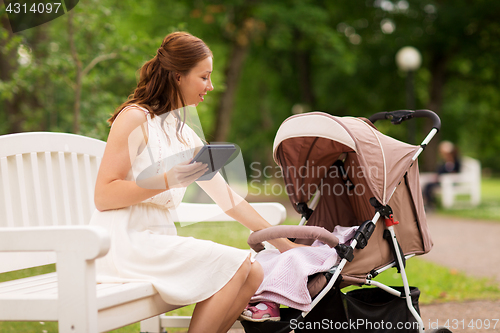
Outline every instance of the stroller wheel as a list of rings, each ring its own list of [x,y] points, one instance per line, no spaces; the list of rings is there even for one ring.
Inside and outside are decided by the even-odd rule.
[[[452,333],[452,331],[445,327],[438,327],[440,328],[430,330],[429,333]]]

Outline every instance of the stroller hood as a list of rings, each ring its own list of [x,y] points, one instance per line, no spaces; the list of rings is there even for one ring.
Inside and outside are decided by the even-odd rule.
[[[282,124],[277,133],[273,147],[273,155],[275,162],[285,169],[282,173],[293,176],[297,174],[302,180],[294,183],[298,185],[316,183],[325,176],[324,172],[337,160],[342,153],[353,152],[358,155],[358,164],[352,161],[350,166],[346,164],[347,172],[365,177],[373,195],[384,206],[389,200],[396,187],[412,163],[412,157],[420,147],[407,144],[392,138],[381,133],[366,121],[359,118],[349,117],[338,117],[319,112],[311,112],[290,117]],[[297,193],[297,202],[303,202],[309,200]]]
[[[366,119],[350,117],[337,117],[319,111],[291,116],[285,120],[280,127],[275,138],[273,149],[274,160],[280,166],[287,193],[295,209],[301,214],[299,203],[307,203],[318,191],[322,196],[308,225],[322,226],[331,231],[335,225],[353,226],[358,225],[364,221],[373,217],[375,210],[369,203],[370,198],[374,197],[383,205],[390,204],[397,218],[416,222],[415,231],[419,234],[414,242],[417,246],[413,246],[404,252],[425,253],[431,249],[432,244],[426,223],[422,197],[419,183],[418,164],[412,159],[420,147],[404,143],[381,133]],[[404,189],[397,189],[399,183],[404,183]],[[338,160],[343,161],[342,167],[338,167]]]

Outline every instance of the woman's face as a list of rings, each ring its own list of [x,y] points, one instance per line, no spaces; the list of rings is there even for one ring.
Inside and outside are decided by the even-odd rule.
[[[212,91],[214,88],[211,81],[211,75],[213,67],[213,62],[212,57],[208,57],[203,60],[199,61],[197,65],[186,75],[180,75],[178,78],[179,85],[186,105],[192,105],[197,106],[199,103],[204,101],[204,97],[208,91]]]

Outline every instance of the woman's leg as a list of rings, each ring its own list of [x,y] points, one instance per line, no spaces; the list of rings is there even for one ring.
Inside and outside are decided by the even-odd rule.
[[[238,318],[241,314],[247,305],[250,299],[255,293],[258,288],[262,282],[263,278],[263,271],[261,266],[257,261],[251,264],[251,269],[246,282],[242,287],[239,292],[232,305],[229,312],[227,314],[223,324],[220,329],[218,333],[226,333]]]
[[[192,333],[219,332],[231,326],[241,313],[251,297],[255,292],[262,281],[263,276],[261,266],[257,263],[252,264],[248,258],[240,267],[231,280],[220,290],[215,294],[206,300],[198,303],[195,308],[188,332]]]

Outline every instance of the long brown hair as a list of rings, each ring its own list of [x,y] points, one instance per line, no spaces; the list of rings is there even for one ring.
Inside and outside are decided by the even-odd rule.
[[[161,115],[178,109],[185,106],[185,102],[176,80],[176,74],[187,75],[194,66],[200,61],[212,55],[212,53],[206,44],[200,39],[186,32],[175,32],[166,36],[156,54],[153,58],[145,63],[141,68],[139,82],[133,93],[129,96],[127,101],[117,108],[114,113],[108,120],[111,125],[122,109],[130,105],[135,104],[147,109],[150,113],[152,117]],[[177,134],[179,138],[180,126],[180,122],[178,122]],[[179,118],[179,113],[174,115]],[[181,105],[178,105],[180,100]]]

